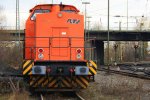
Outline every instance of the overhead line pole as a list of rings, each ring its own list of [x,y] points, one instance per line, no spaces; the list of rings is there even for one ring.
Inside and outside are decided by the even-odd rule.
[[[18,36],[19,46],[19,50],[20,48],[20,21],[19,8],[19,0],[16,0],[16,36]],[[17,40],[17,39],[16,38],[16,40]]]
[[[84,32],[84,41],[86,42],[87,35],[86,24],[87,11],[86,6],[88,4],[90,4],[90,2],[83,2],[81,3],[85,5],[85,18],[84,16],[85,20],[84,19],[85,23],[85,26],[84,29],[85,27]],[[85,59],[89,59],[87,58],[89,57],[87,52],[85,52]],[[86,48],[86,44],[85,42],[85,46]]]
[[[18,52],[19,50],[18,55],[19,53],[18,58],[18,62],[19,66],[21,66],[20,59],[21,56],[22,58],[21,54],[22,56],[21,52],[21,48],[20,35],[20,16],[19,12],[20,14],[19,7],[19,0],[16,0],[16,43],[18,47]],[[18,39],[19,42],[17,42]]]
[[[109,31],[110,31],[109,27],[110,29],[109,24],[109,16],[110,10],[109,5],[110,7],[110,1],[108,0],[108,33],[107,44],[108,46],[107,51],[108,57],[107,58],[108,64],[107,68],[108,66],[108,74],[109,72],[110,67],[109,66],[110,62],[109,59],[110,59],[109,55],[110,57],[109,52]]]
[[[82,4],[85,4],[85,33],[84,37],[85,35],[85,41],[86,39],[86,22],[87,12],[86,5],[91,3],[89,2],[82,2]]]
[[[21,47],[20,42],[20,9],[19,5],[20,7],[19,2],[20,4],[19,0],[18,1],[18,28],[19,40],[19,51],[20,49],[20,45]]]
[[[90,21],[91,23],[90,18],[93,18],[90,16],[87,17],[88,21],[87,20],[88,24],[88,37],[87,35],[89,41],[89,38],[90,34],[89,36],[90,32],[89,34],[90,28]]]
[[[90,18],[93,18],[90,16],[87,17],[88,21],[87,20],[88,24],[88,31],[87,38],[88,42],[92,42],[90,40],[90,34],[89,36],[90,32],[89,34],[90,30]],[[92,60],[92,46],[89,46],[91,47],[90,51],[89,60]],[[92,45],[92,43],[90,44]]]
[[[127,1],[127,32],[128,30],[128,0]]]
[[[16,35],[15,36],[17,37],[17,23],[18,17],[17,19],[18,13],[17,12],[18,8],[17,10],[18,6],[18,0],[16,0]],[[15,38],[15,39],[17,42],[17,38]]]

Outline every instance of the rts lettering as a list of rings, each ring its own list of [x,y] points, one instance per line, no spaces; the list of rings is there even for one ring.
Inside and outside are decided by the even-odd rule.
[[[79,24],[80,22],[80,20],[76,19],[69,19],[68,18],[67,23],[74,24]]]

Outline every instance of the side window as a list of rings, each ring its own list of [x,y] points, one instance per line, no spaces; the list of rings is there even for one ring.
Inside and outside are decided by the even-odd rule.
[[[36,9],[32,15],[31,18],[31,20],[35,20],[36,18],[36,16],[37,14],[48,13],[50,12],[50,10],[38,9]]]
[[[62,12],[73,13],[77,11],[74,10],[62,10]]]

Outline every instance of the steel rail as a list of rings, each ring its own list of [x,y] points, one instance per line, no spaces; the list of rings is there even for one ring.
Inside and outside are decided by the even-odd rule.
[[[40,100],[44,100],[44,98],[42,94],[40,94]]]
[[[150,80],[150,76],[146,75],[143,75],[129,72],[120,71],[109,69],[109,72],[112,73],[123,75],[127,76],[132,77],[143,79]],[[99,71],[103,71],[108,72],[108,69],[104,68],[100,69],[97,70]]]
[[[76,95],[78,100],[86,100],[84,98],[80,96],[76,91],[75,94]]]

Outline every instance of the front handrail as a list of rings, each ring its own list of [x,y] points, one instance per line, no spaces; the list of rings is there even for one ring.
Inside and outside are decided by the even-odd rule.
[[[71,49],[74,48],[79,48],[84,49],[84,54],[85,56],[85,51],[88,50],[90,50],[87,52],[91,52],[89,54],[90,56],[87,58],[90,60],[92,59],[90,58],[89,57],[92,57],[94,53],[94,49],[97,47],[90,47],[92,46],[88,47],[83,46],[85,45],[81,46],[72,46],[71,42],[73,38],[74,39],[83,39],[84,42],[84,37],[25,37],[25,39],[31,38],[32,39],[45,38],[49,39],[49,46],[36,46],[36,43],[33,44],[35,45],[29,46],[25,46],[25,49],[28,48],[30,49],[30,53],[31,53],[30,57],[33,61],[36,57],[36,49],[39,48],[49,48],[49,52],[50,50],[50,48],[70,48],[70,50],[70,59],[72,55],[71,51],[73,51]],[[62,39],[63,38],[68,38],[68,46],[60,46],[56,47],[58,46],[54,47],[52,45],[52,39],[55,39],[53,38],[58,38]]]

